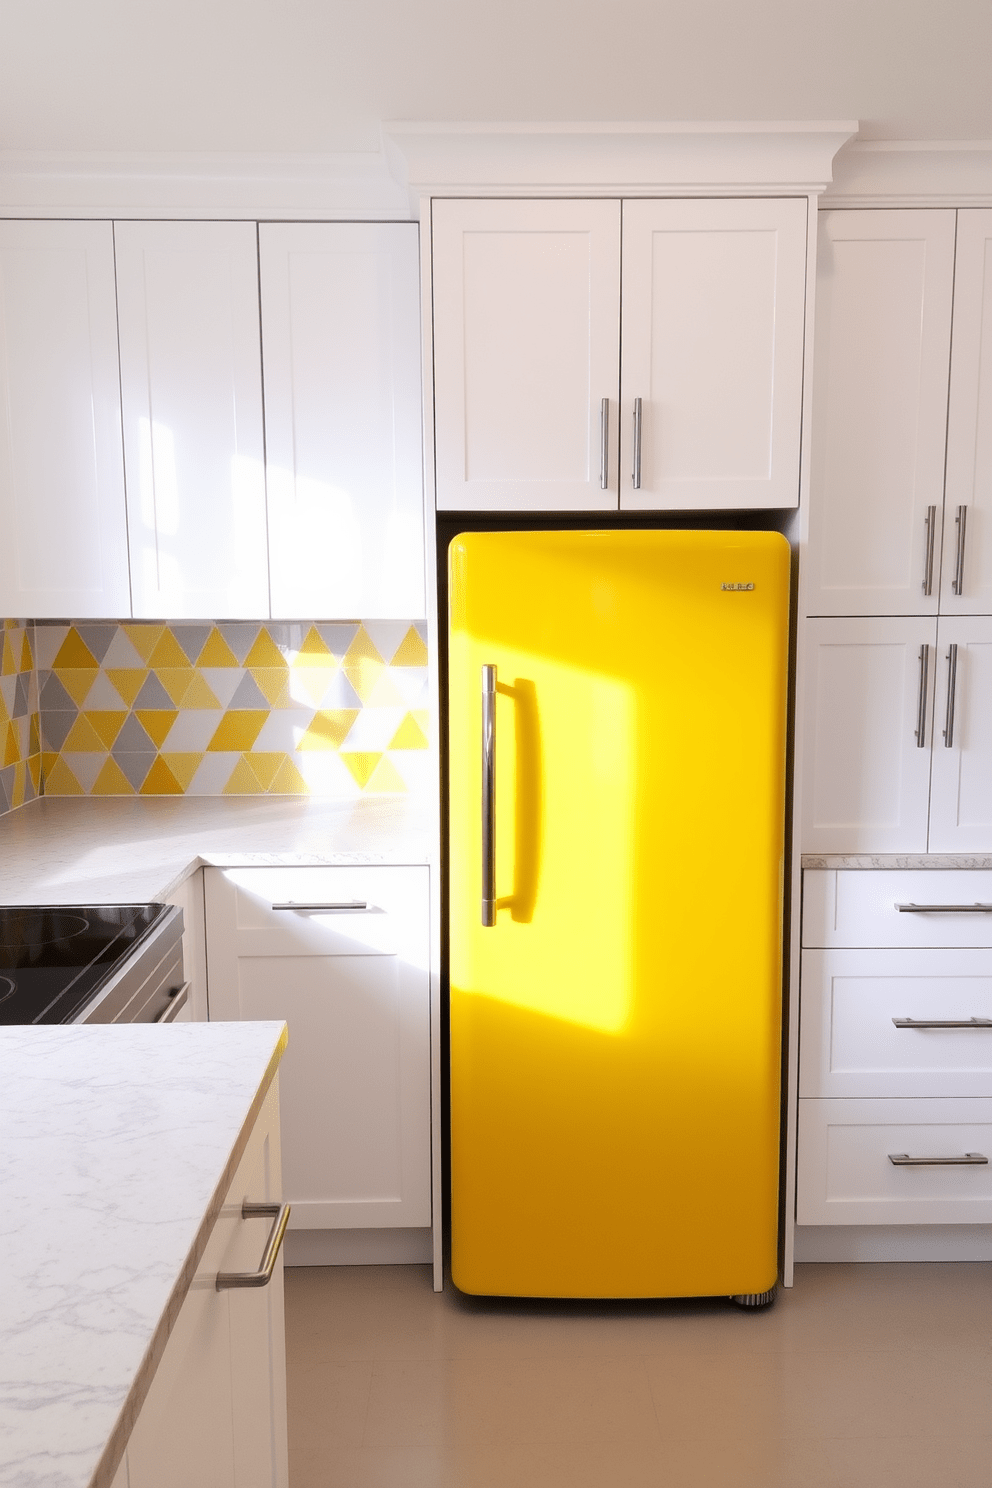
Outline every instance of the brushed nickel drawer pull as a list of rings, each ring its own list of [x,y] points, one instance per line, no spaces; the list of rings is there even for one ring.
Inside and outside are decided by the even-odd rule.
[[[600,488],[605,491],[609,486],[608,467],[609,415],[609,399],[605,397],[601,400],[600,423],[601,449],[600,454]]]
[[[632,487],[638,491],[641,487],[642,420],[642,399],[639,397],[634,399],[633,410],[633,443],[632,466]]]
[[[963,913],[992,914],[992,905],[978,902],[971,904],[919,904],[911,903],[896,903],[894,907],[901,913],[922,913],[926,914],[947,913]]]
[[[271,910],[276,911],[325,912],[367,912],[370,908],[368,901],[351,901],[313,902],[300,902],[290,901],[271,904]]]
[[[192,985],[190,981],[186,981],[179,987],[169,992],[169,1002],[153,1021],[160,1026],[173,1022],[182,1008],[186,1005]]]
[[[925,732],[926,722],[929,657],[930,648],[927,643],[920,647],[919,658],[920,665],[917,722],[915,733],[918,748],[925,748],[926,744]]]
[[[958,505],[956,518],[957,536],[954,576],[952,582],[952,590],[954,594],[959,596],[963,594],[964,560],[965,556],[967,505]]]
[[[979,1153],[967,1153],[962,1156],[954,1157],[914,1157],[903,1153],[901,1154],[888,1154],[889,1161],[894,1165],[901,1166],[940,1166],[963,1165],[987,1165],[989,1161],[988,1157]]]
[[[929,597],[932,593],[936,528],[936,505],[928,505],[925,521],[925,558],[923,582],[922,587],[924,595]]]
[[[958,647],[957,643],[950,643],[947,656],[948,670],[947,697],[945,719],[945,726],[943,732],[945,748],[953,748],[953,740]]]
[[[241,1211],[242,1218],[270,1217],[274,1220],[258,1271],[241,1273],[236,1272],[218,1273],[216,1279],[216,1289],[265,1287],[271,1279],[277,1257],[283,1241],[290,1215],[290,1205],[286,1203],[270,1202],[260,1203],[244,1200]]]
[[[981,1017],[973,1017],[969,1019],[925,1019],[899,1018],[893,1017],[892,1022],[896,1028],[905,1029],[953,1029],[992,1028],[992,1019]]]

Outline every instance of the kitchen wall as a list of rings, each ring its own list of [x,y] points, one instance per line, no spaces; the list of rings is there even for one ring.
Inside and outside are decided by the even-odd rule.
[[[5,621],[2,685],[6,754],[0,776],[0,810],[8,810],[34,795],[311,794],[339,796],[429,789],[426,625],[422,622],[103,622]]]
[[[40,794],[41,764],[39,721],[38,682],[31,639],[31,622],[6,618],[2,623],[2,649],[0,653],[0,815]]]

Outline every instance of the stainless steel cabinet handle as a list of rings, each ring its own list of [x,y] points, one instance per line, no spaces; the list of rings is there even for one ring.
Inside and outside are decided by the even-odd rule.
[[[187,1003],[191,985],[191,981],[187,981],[169,994],[170,1001],[160,1014],[153,1021],[160,1025],[168,1024],[175,1020],[182,1007]]]
[[[917,722],[915,733],[918,748],[924,748],[926,743],[925,735],[928,677],[930,646],[926,644],[921,646],[919,656],[920,667]]]
[[[275,911],[324,912],[361,912],[370,910],[368,901],[351,901],[313,902],[298,902],[292,901],[272,903],[270,907]]]
[[[925,538],[925,553],[924,572],[922,588],[925,596],[930,596],[932,592],[936,528],[936,505],[930,505],[927,509],[927,514],[925,520],[926,533]]]
[[[961,1156],[931,1157],[914,1157],[903,1153],[901,1154],[888,1154],[889,1161],[894,1165],[901,1166],[932,1166],[967,1165],[987,1165],[989,1161],[988,1157],[979,1153],[967,1153]]]
[[[953,1029],[992,1028],[992,1019],[980,1017],[973,1017],[969,1019],[927,1019],[897,1018],[893,1017],[892,1021],[896,1028],[905,1029]]]
[[[278,1253],[283,1241],[290,1214],[290,1204],[277,1202],[255,1203],[245,1200],[242,1205],[242,1219],[271,1216],[274,1220],[258,1271],[242,1273],[218,1273],[216,1279],[216,1289],[255,1287],[264,1287],[271,1279]]]
[[[954,576],[952,580],[952,591],[957,595],[961,595],[963,591],[963,584],[966,532],[967,507],[959,504],[956,517],[957,537]]]
[[[639,490],[641,486],[642,415],[642,398],[634,398],[633,413],[633,442],[632,465],[632,485],[635,490]]]
[[[947,913],[967,913],[992,914],[992,904],[986,904],[978,902],[971,904],[919,904],[911,903],[897,903],[894,907],[901,913],[922,913],[926,914]]]
[[[496,665],[487,664],[482,666],[482,877],[481,922],[484,927],[492,928],[496,921],[495,863],[495,713],[497,678]]]
[[[601,447],[600,454],[600,488],[604,490],[608,489],[609,482],[608,469],[609,411],[609,399],[604,397],[601,401],[600,422]]]
[[[953,737],[958,647],[957,643],[950,643],[947,656],[948,666],[947,701],[943,733],[945,748],[953,748]]]

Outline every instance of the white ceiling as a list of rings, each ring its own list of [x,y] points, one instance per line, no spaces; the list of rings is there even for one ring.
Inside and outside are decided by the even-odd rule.
[[[289,0],[287,0],[0,0],[0,151],[325,151],[378,148],[379,122],[400,119],[468,121],[858,119],[867,138],[992,140],[992,3],[988,0]]]

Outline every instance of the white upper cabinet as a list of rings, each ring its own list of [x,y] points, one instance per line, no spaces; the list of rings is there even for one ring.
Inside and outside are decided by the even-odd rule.
[[[644,200],[623,203],[622,300],[622,449],[620,505],[623,509],[714,509],[795,507],[799,500],[807,222],[806,199]]]
[[[936,696],[928,851],[934,852],[988,852],[992,846],[992,617],[940,619],[938,629]]]
[[[964,209],[958,215],[945,500],[944,536],[940,604],[943,613],[992,613],[992,210]]]
[[[108,222],[0,221],[0,492],[0,610],[7,616],[46,617],[70,615],[76,618],[131,615],[127,554],[112,228]]]
[[[955,214],[950,210],[842,210],[820,213],[812,447],[812,490],[807,595],[807,614],[925,614],[937,612],[941,558],[941,526],[954,264]]]
[[[605,200],[439,200],[432,207],[434,312],[435,450],[437,505],[440,510],[616,510],[618,502],[617,441],[620,315],[620,202]]]
[[[135,617],[268,617],[268,589],[256,230],[250,223],[123,222],[115,225],[129,543]]]
[[[263,224],[259,227],[272,615],[276,617],[415,618],[425,615],[419,252],[416,223],[342,224]]]

